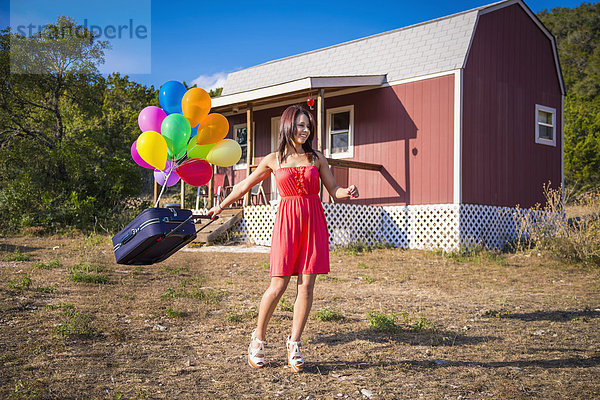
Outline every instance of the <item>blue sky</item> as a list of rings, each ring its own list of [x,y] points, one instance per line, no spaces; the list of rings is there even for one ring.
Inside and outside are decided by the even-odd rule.
[[[363,1],[347,0],[291,2],[271,1],[209,1],[177,0],[165,1],[143,0],[105,0],[101,2],[90,2],[79,0],[0,0],[0,26],[24,27],[53,22],[59,14],[73,16],[81,25],[86,20],[100,28],[113,46],[102,69],[104,73],[116,70],[128,75],[137,82],[157,87],[169,80],[193,82],[206,89],[219,86],[227,73],[269,61],[449,15],[493,2],[484,0],[428,1],[387,1],[381,0]],[[535,12],[556,7],[577,7],[582,1],[558,0],[530,0],[525,3]],[[118,25],[122,27],[120,39],[115,37]]]

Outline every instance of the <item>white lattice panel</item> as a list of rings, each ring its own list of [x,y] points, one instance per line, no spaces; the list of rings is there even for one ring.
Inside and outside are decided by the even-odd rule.
[[[382,215],[380,207],[376,207],[360,205],[342,204],[322,203],[327,223],[329,234],[329,245],[330,249],[340,246],[346,246],[353,243],[361,243],[371,246],[380,242],[382,237],[381,222]]]
[[[244,216],[241,222],[245,223],[247,240],[251,243],[266,246],[270,246],[274,223],[277,211],[277,206],[273,205],[262,205],[258,206],[249,206],[244,208]]]
[[[466,204],[460,205],[452,204],[434,205],[388,206],[383,207],[345,204],[322,203],[329,231],[329,249],[359,243],[367,245],[386,244],[409,249],[439,249],[450,251],[471,247],[477,244],[493,249],[501,249],[509,241],[524,233],[539,221],[555,217],[546,212],[523,209]],[[243,219],[232,229],[238,232],[237,240],[270,247],[273,227],[277,211],[277,205],[245,207]]]

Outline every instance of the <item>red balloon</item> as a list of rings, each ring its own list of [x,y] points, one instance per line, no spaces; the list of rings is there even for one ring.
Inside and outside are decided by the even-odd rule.
[[[187,183],[193,186],[202,186],[207,184],[210,180],[213,174],[211,165],[206,160],[195,158],[186,161],[177,168],[176,171],[180,178]]]

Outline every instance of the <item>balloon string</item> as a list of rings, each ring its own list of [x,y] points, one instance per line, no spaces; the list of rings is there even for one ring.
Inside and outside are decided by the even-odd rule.
[[[167,182],[170,175],[175,167],[179,166],[175,164],[172,164],[168,174],[167,175],[162,186],[161,192],[160,193],[154,206],[155,208],[158,207],[159,202],[162,196],[167,185]],[[163,175],[165,174],[164,171],[160,171],[164,174]]]

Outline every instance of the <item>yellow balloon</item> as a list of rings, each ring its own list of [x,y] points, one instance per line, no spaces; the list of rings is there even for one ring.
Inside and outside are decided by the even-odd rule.
[[[182,114],[189,120],[191,127],[195,127],[200,121],[208,115],[211,107],[211,99],[209,94],[204,90],[200,88],[192,88],[186,92],[182,99]]]
[[[215,145],[210,151],[206,157],[206,161],[218,166],[224,167],[228,167],[233,165],[237,163],[240,159],[242,154],[242,150],[239,144],[235,141],[231,139],[224,139]]]
[[[196,139],[196,143],[200,145],[216,143],[225,138],[229,130],[229,124],[226,117],[218,113],[214,113],[208,115],[199,122]]]
[[[167,154],[168,150],[166,141],[160,133],[153,131],[146,131],[139,136],[137,140],[136,146],[138,153],[143,160],[157,169],[162,170],[166,169]]]

